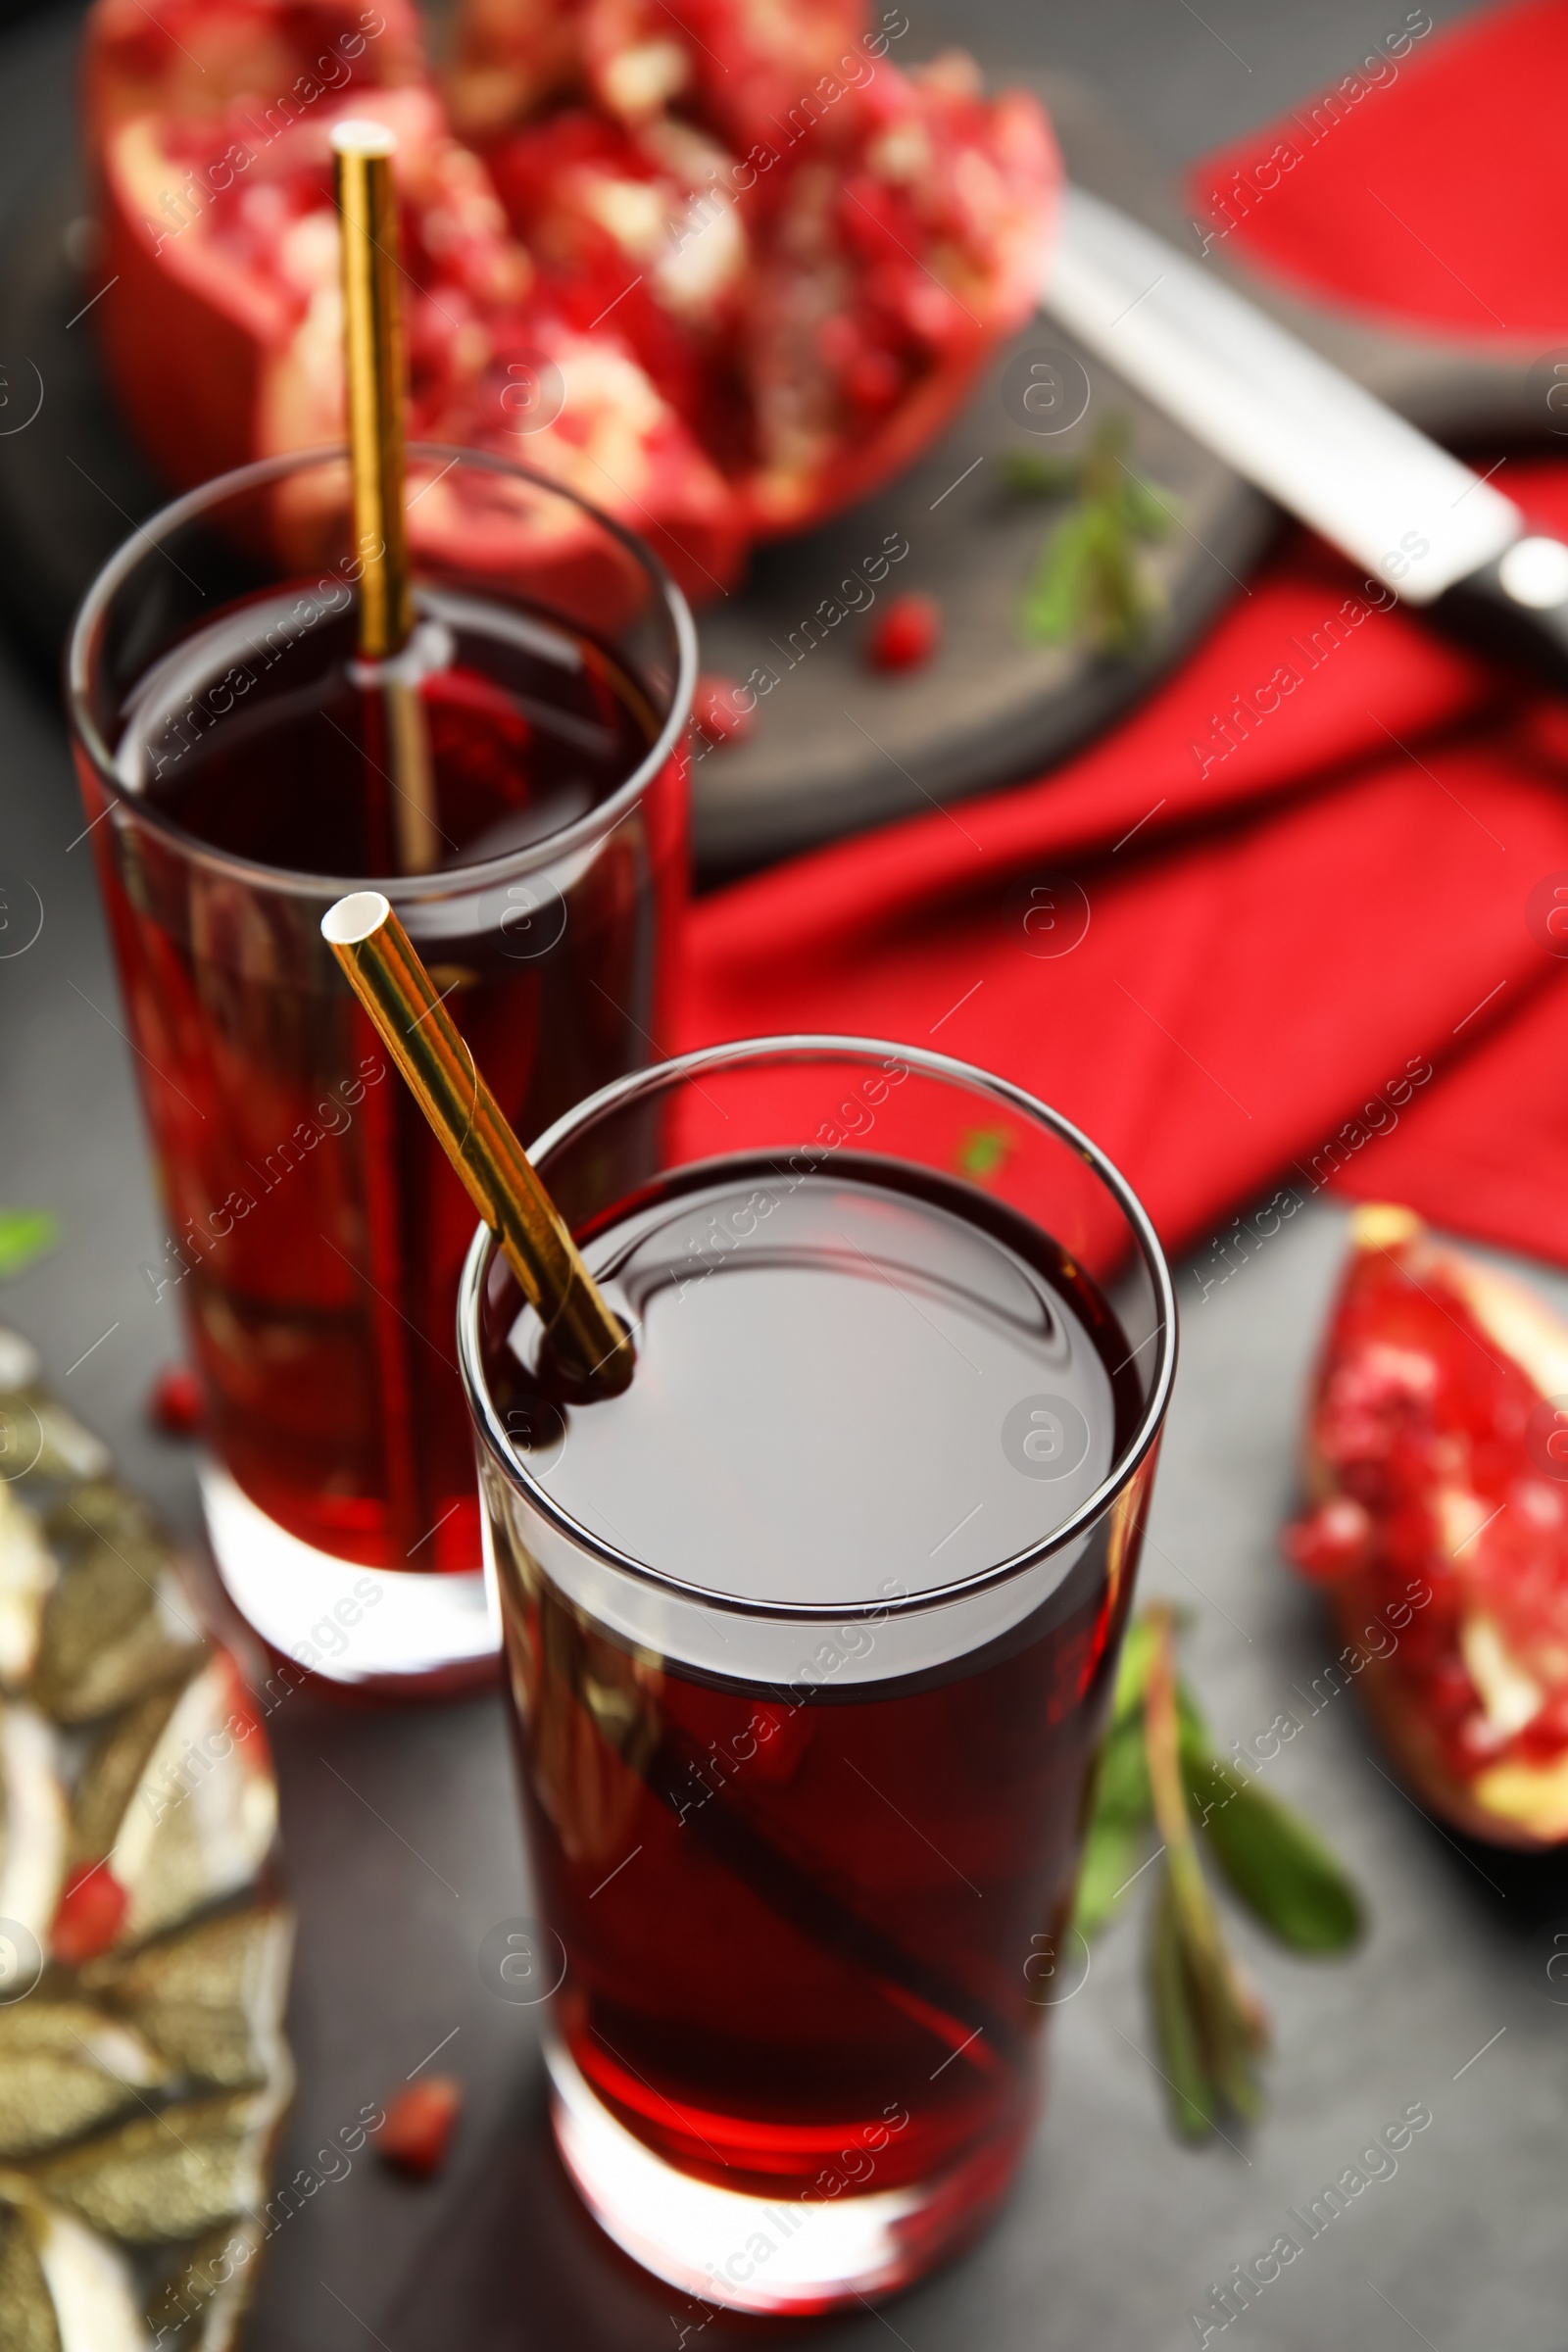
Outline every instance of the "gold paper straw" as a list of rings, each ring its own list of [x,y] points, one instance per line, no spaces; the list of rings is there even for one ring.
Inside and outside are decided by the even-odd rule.
[[[360,585],[360,651],[367,660],[383,660],[401,651],[413,627],[404,490],[404,352],[396,270],[398,224],[391,162],[396,139],[382,124],[352,119],[338,123],[332,132],[337,199],[341,221],[347,401],[357,542],[364,564]]]
[[[398,269],[398,217],[391,160],[397,142],[389,129],[372,120],[346,120],[333,127],[332,142],[341,233],[347,404],[357,550],[361,563],[359,647],[365,661],[391,663],[403,650],[413,630],[405,485],[404,401],[405,363]],[[416,682],[390,671],[383,680],[396,806],[393,813],[401,870],[429,871],[440,861],[428,746]]]
[[[400,1070],[548,1333],[555,1350],[601,1394],[617,1394],[629,1384],[635,1363],[631,1341],[605,1302],[559,1212],[482,1077],[412,943],[383,894],[366,891],[340,899],[322,918],[321,932]]]

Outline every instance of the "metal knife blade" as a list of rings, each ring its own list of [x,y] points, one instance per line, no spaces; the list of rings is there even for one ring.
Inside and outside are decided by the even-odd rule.
[[[1532,527],[1519,508],[1190,258],[1087,191],[1069,187],[1042,299],[1046,312],[1155,406],[1356,563],[1453,633],[1529,662],[1559,687],[1568,687],[1568,544]]]
[[[1045,310],[1139,391],[1273,498],[1411,603],[1426,603],[1502,555],[1527,527],[1515,505],[1273,321],[1210,271],[1107,204],[1078,188],[1068,188],[1044,295]]]

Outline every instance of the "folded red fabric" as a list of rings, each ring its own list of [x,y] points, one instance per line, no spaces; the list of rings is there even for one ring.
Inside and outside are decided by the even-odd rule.
[[[1568,77],[1568,11],[1559,0],[1526,0],[1526,4],[1487,12],[1439,36],[1425,8],[1410,7],[1328,88],[1207,160],[1190,177],[1195,229],[1311,295],[1476,339],[1568,340],[1568,300],[1554,233],[1562,90]]]
[[[802,1028],[853,1031],[944,1050],[1006,1074],[1076,1119],[1123,1166],[1172,1249],[1194,1249],[1197,1288],[1240,1260],[1247,1205],[1265,1200],[1264,1223],[1322,1187],[1404,1200],[1443,1225],[1568,1262],[1568,967],[1548,920],[1554,877],[1568,885],[1568,707],[1455,650],[1298,534],[1250,585],[1196,655],[1122,727],[1051,775],[805,857],[713,895],[694,910],[681,1043]],[[1507,314],[1549,307],[1550,142],[1522,140],[1498,94],[1559,83],[1540,60],[1568,50],[1568,3],[1531,1],[1443,39],[1413,38],[1394,79],[1368,93],[1236,228],[1237,240],[1325,291],[1458,325],[1393,237],[1367,234],[1368,157],[1394,156],[1403,219],[1447,232],[1463,204],[1492,222],[1465,245],[1466,274]],[[1513,462],[1507,486],[1524,507],[1568,529],[1568,465]],[[1243,146],[1273,153],[1278,130]]]

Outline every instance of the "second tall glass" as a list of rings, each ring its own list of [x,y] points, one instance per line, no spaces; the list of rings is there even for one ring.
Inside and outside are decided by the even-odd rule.
[[[125,544],[87,595],[73,637],[68,679],[74,747],[172,1238],[144,1274],[154,1298],[181,1300],[206,1398],[211,1458],[203,1480],[209,1530],[229,1595],[271,1648],[330,1680],[389,1690],[453,1688],[491,1672],[496,1639],[484,1599],[470,1442],[455,1359],[454,1305],[473,1210],[320,942],[321,912],[349,888],[373,885],[389,895],[510,1118],[524,1136],[664,1049],[672,935],[685,886],[688,716],[696,642],[681,595],[642,545],[573,496],[499,459],[416,448],[408,484],[417,627],[392,678],[355,660],[356,560],[344,458],[331,452],[266,462],[221,478],[169,507]],[[425,855],[407,872],[412,786],[391,693],[416,705]]]
[[[538,1918],[494,1929],[487,1965],[514,1999],[551,1998],[546,2043],[558,2146],[588,2205],[623,2248],[691,2296],[675,2333],[700,2333],[707,2303],[803,2315],[901,2287],[971,2240],[1004,2196],[1036,2112],[1045,2014],[1083,1982],[1088,1947],[1070,1923],[1095,1753],[1109,1703],[1175,1361],[1174,1295],[1156,1238],[1130,1187],[1084,1135],[1011,1084],[933,1054],[869,1041],[796,1037],[714,1046],[620,1081],[572,1110],[533,1147],[534,1161],[639,1350],[630,1389],[609,1400],[563,1386],[507,1264],[481,1229],[465,1272],[458,1324],[500,1598]]]

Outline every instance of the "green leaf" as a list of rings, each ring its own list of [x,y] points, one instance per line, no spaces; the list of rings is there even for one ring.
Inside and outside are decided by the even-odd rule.
[[[1089,1936],[1113,1918],[1148,1853],[1152,1827],[1165,1840],[1149,1926],[1149,1985],[1174,2129],[1184,2137],[1200,2138],[1226,2110],[1249,2121],[1263,2112],[1259,2061],[1270,2041],[1268,2019],[1257,1989],[1228,1947],[1198,1832],[1229,1884],[1268,1929],[1293,1949],[1318,1954],[1343,1950],[1362,1930],[1363,1901],[1343,1869],[1309,1826],[1230,1759],[1217,1754],[1198,1697],[1175,1671],[1175,1634],[1184,1615],[1165,1600],[1148,1605],[1127,1629],[1119,1661],[1110,1722],[1097,1763],[1093,1819],[1086,1844],[1075,1924]]]
[[[1120,1656],[1113,1704],[1113,1721],[1118,1725],[1133,1715],[1142,1705],[1150,1667],[1158,1645],[1160,1635],[1159,1625],[1145,1608],[1126,1630]]]
[[[1135,1712],[1119,1723],[1113,1723],[1102,1743],[1098,1766],[1096,1814],[1137,1825],[1152,1822],[1152,1798],[1141,1721]]]
[[[1080,1875],[1075,1923],[1087,1937],[1097,1933],[1115,1915],[1144,1858],[1153,1821],[1152,1804],[1140,1716],[1135,1711],[1105,1734],[1097,1764],[1094,1806]]]
[[[1179,517],[1179,503],[1158,492],[1132,471],[1124,471],[1122,490],[1128,527],[1141,538],[1158,541],[1168,536]]]
[[[1003,485],[1006,491],[1023,498],[1050,499],[1064,497],[1079,488],[1082,477],[1082,463],[1074,458],[1052,457],[1028,450],[1013,450],[1004,454],[1000,463]]]
[[[1052,498],[1076,490],[1076,503],[1047,542],[1021,604],[1020,624],[1026,640],[1041,643],[1084,642],[1106,657],[1133,654],[1165,604],[1162,594],[1145,577],[1138,543],[1164,538],[1175,519],[1172,508],[1155,489],[1132,472],[1124,461],[1132,430],[1125,416],[1105,417],[1081,459],[1054,458],[1028,451],[1009,452],[1002,462],[1003,481],[1015,495]]]
[[[1148,1840],[1148,1822],[1139,1824],[1123,1816],[1097,1812],[1086,1840],[1072,1924],[1087,1937],[1093,1937],[1116,1915],[1138,1872]]]
[[[964,1131],[955,1157],[958,1170],[980,1182],[996,1172],[1016,1147],[1016,1137],[1008,1130],[998,1127],[980,1127]]]
[[[20,1273],[54,1247],[58,1237],[58,1223],[53,1213],[42,1209],[0,1210],[0,1280]]]
[[[1157,1896],[1152,1909],[1148,1966],[1150,1994],[1161,2069],[1166,2081],[1167,2104],[1172,2126],[1181,2137],[1203,2138],[1213,2130],[1217,2102],[1203,2058],[1202,2038],[1193,2001],[1191,1982],[1178,1925],[1177,1906],[1167,1864],[1160,1869]]]
[[[1214,1756],[1197,1779],[1183,1764],[1201,1827],[1218,1863],[1234,1890],[1280,1940],[1302,1953],[1343,1951],[1357,1939],[1364,1926],[1364,1907],[1358,1891],[1332,1853],[1299,1815],[1262,1788],[1253,1777]]]
[[[1144,582],[1133,540],[1119,512],[1120,500],[1088,510],[1092,514],[1093,532],[1090,573],[1091,595],[1088,635],[1101,652],[1125,655],[1135,650],[1161,605],[1161,599]]]
[[[1094,527],[1092,515],[1082,507],[1067,516],[1048,540],[1025,593],[1020,618],[1025,636],[1039,643],[1067,643],[1075,635],[1087,610],[1091,592],[1094,558]]]
[[[1187,2010],[1198,2037],[1205,2077],[1213,2092],[1238,2114],[1250,2118],[1261,2111],[1261,2093],[1252,2060],[1268,2041],[1268,2020],[1256,1993],[1227,1948],[1191,1822],[1183,1771],[1174,1652],[1175,1621],[1169,1603],[1155,1602],[1150,1610],[1159,1637],[1146,1683],[1143,1727],[1155,1818],[1166,1847],[1166,1882],[1173,1932],[1180,1950]]]
[[[1195,1765],[1209,1758],[1213,1752],[1212,1737],[1207,1722],[1192,1690],[1185,1680],[1178,1678],[1176,1697],[1180,1749],[1184,1770],[1190,1761]]]

